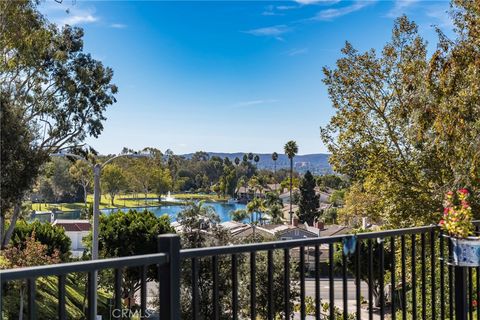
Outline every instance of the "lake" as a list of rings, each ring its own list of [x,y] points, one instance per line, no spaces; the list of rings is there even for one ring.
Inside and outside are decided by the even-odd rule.
[[[109,209],[102,209],[101,212],[107,214],[120,210],[125,212],[131,209],[142,210],[146,209],[152,212],[157,216],[160,216],[165,214],[169,215],[172,221],[176,221],[177,214],[181,211],[187,206],[184,205],[167,205],[159,207],[131,208]],[[203,205],[206,206],[211,206],[219,216],[222,222],[231,220],[230,212],[239,209],[246,209],[246,204],[232,203],[233,204],[218,202],[209,202],[205,201]]]

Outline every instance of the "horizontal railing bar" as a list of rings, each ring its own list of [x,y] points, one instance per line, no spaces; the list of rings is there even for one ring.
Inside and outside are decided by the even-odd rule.
[[[246,253],[257,251],[265,251],[277,249],[284,249],[305,246],[311,246],[341,242],[344,237],[352,236],[347,234],[340,235],[328,236],[303,239],[288,240],[246,244],[238,245],[200,248],[186,249],[180,251],[180,258],[184,259],[204,257],[215,255],[224,255]],[[417,234],[437,229],[438,225],[431,225],[429,226],[425,226],[381,231],[361,233],[356,234],[358,240],[362,240],[380,238],[384,238],[392,236],[397,236],[407,234]]]
[[[168,263],[168,256],[164,253],[158,253],[154,254],[141,255],[125,257],[103,259],[91,261],[83,261],[40,266],[4,270],[0,271],[0,279],[2,283],[7,281],[41,277],[66,274],[78,272],[86,272],[111,268],[117,268],[159,264],[162,265]]]

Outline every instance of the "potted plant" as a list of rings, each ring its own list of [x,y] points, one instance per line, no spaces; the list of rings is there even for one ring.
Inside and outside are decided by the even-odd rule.
[[[445,197],[443,217],[440,223],[441,228],[446,231],[451,240],[453,248],[453,264],[459,266],[480,266],[480,237],[474,236],[474,226],[472,222],[472,210],[468,201],[470,194],[467,189],[460,189],[455,192],[449,191]]]

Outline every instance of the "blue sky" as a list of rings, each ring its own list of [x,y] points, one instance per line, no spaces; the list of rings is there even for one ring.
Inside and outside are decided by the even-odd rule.
[[[334,112],[322,81],[322,67],[334,65],[346,40],[350,41],[357,49],[381,48],[389,38],[394,18],[404,12],[419,24],[421,33],[434,49],[436,38],[432,25],[437,25],[447,31],[452,28],[446,12],[450,4],[446,1],[351,1],[323,0],[223,2],[219,1],[168,2],[162,1],[78,1],[64,0],[62,4],[51,1],[42,4],[41,9],[48,19],[60,25],[67,23],[85,28],[85,50],[115,70],[114,81],[119,87],[118,102],[108,110],[104,131],[98,139],[87,139],[88,143],[102,153],[117,153],[125,146],[136,149],[148,146],[165,150],[169,148],[178,154],[202,150],[206,151],[267,153],[275,151],[282,152],[284,143],[292,139],[296,140],[301,154],[327,152],[319,137],[319,127],[327,124]]]

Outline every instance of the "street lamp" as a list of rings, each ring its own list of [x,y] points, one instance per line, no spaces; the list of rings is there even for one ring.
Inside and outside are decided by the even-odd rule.
[[[75,154],[67,153],[55,153],[50,156],[72,157],[86,162],[91,165],[93,171],[94,177],[94,196],[93,219],[93,223],[92,230],[93,228],[92,251],[92,260],[98,259],[98,242],[99,220],[99,216],[100,212],[99,208],[100,202],[100,182],[101,172],[104,167],[115,159],[123,157],[134,158],[150,157],[150,155],[146,154],[133,153],[129,154],[120,154],[112,157],[108,159],[102,163],[97,163],[93,165],[89,162],[83,157]]]
[[[98,259],[99,235],[99,218],[100,212],[99,208],[100,202],[100,182],[101,172],[104,167],[111,162],[116,159],[121,157],[136,158],[147,157],[151,156],[148,154],[131,153],[129,154],[121,154],[111,157],[101,164],[97,163],[93,165],[89,162],[83,157],[75,154],[67,153],[55,153],[50,156],[63,157],[72,157],[86,162],[92,167],[94,176],[94,196],[93,219],[93,224],[92,229],[93,233],[92,246],[92,260]],[[93,301],[94,305],[93,307],[96,313],[97,307],[97,294],[98,293],[94,292],[95,297]],[[97,287],[97,282],[98,274],[95,270],[93,279],[95,288]]]

